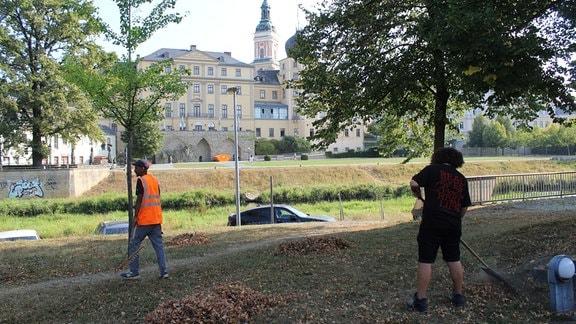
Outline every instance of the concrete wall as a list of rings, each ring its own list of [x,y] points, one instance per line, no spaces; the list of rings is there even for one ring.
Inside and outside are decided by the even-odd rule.
[[[80,196],[106,178],[111,172],[108,167],[104,167],[94,166],[95,167],[67,169],[35,169],[3,170],[0,174],[0,199],[17,199],[40,198],[75,198]]]

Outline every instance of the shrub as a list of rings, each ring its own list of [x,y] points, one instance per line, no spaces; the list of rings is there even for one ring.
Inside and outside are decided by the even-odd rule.
[[[269,155],[265,155],[264,157],[264,161],[271,161],[271,157]]]
[[[301,160],[308,160],[309,159],[308,155],[304,154],[301,155]]]

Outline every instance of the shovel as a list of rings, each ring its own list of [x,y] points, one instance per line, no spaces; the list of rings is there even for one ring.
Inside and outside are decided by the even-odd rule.
[[[488,266],[488,264],[473,250],[472,249],[464,240],[460,239],[461,244],[479,261],[483,264],[482,270],[489,275],[497,279],[503,283],[508,288],[513,292],[516,293],[516,291],[514,287],[509,283],[508,283],[504,277]]]

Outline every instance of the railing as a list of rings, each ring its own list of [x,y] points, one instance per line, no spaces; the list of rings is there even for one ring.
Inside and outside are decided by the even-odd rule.
[[[483,176],[467,177],[472,202],[474,205],[492,202],[511,200],[523,200],[550,197],[561,197],[565,196],[576,195],[576,172],[553,172],[551,173],[537,173],[523,174]]]

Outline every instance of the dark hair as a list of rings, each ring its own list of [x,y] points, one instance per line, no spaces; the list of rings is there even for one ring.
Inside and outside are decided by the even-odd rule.
[[[451,165],[452,167],[457,168],[461,167],[464,163],[463,156],[461,152],[453,148],[447,147],[436,150],[432,156],[431,161],[432,164],[442,164],[446,163]]]

